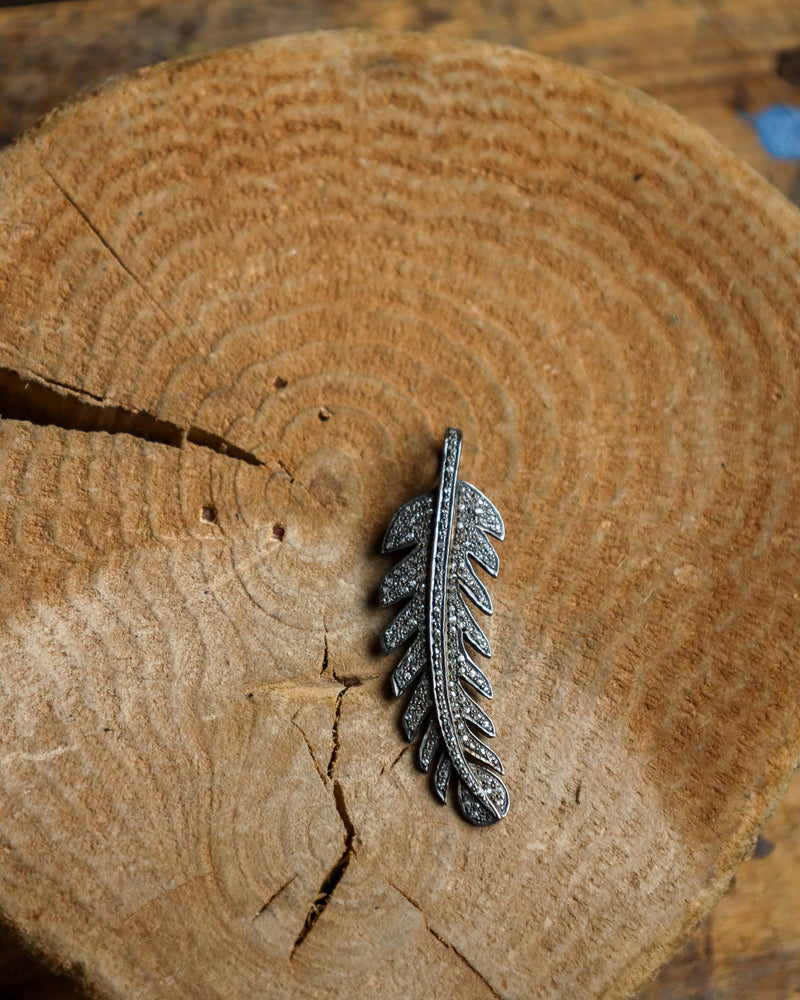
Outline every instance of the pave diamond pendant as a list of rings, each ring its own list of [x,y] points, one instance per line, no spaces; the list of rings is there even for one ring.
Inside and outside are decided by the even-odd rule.
[[[419,762],[426,773],[433,769],[434,792],[445,803],[451,780],[457,781],[457,801],[463,816],[475,825],[488,825],[506,816],[509,806],[508,792],[500,776],[504,771],[499,757],[477,735],[495,737],[494,724],[472,694],[493,698],[488,678],[472,657],[476,652],[487,658],[492,654],[488,641],[473,615],[466,598],[486,614],[492,614],[491,597],[473,567],[471,559],[496,578],[500,562],[488,536],[503,540],[505,528],[498,510],[477,488],[457,479],[462,440],[459,429],[446,429],[438,489],[412,499],[399,508],[389,524],[382,546],[385,553],[411,549],[382,579],[379,596],[382,606],[407,601],[382,634],[381,645],[385,654],[408,642],[405,653],[391,674],[395,695],[411,692],[402,722],[409,742],[420,733]]]

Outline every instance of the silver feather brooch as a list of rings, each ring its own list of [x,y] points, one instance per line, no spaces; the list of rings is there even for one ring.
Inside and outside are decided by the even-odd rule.
[[[484,672],[473,660],[467,646],[488,658],[491,654],[490,644],[467,605],[465,596],[487,615],[492,614],[492,600],[469,560],[473,559],[494,578],[498,575],[499,559],[487,536],[504,539],[504,522],[494,505],[477,488],[457,478],[463,436],[457,428],[446,429],[438,488],[404,503],[393,516],[383,541],[384,554],[413,547],[382,579],[378,598],[384,607],[409,599],[380,636],[384,654],[411,640],[391,677],[396,697],[412,689],[402,720],[406,737],[410,742],[423,730],[419,748],[419,763],[426,773],[433,767],[434,792],[443,804],[454,772],[457,779],[457,800],[462,815],[472,824],[484,826],[503,818],[509,810],[508,790],[499,776],[504,770],[499,757],[475,733],[495,737],[493,722],[468,691],[465,683],[485,698],[492,699],[492,688]]]

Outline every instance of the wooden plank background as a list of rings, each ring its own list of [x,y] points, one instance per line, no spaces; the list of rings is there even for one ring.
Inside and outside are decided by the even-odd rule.
[[[712,133],[800,205],[800,176],[797,163],[778,162],[767,155],[743,115],[779,101],[800,105],[800,3],[796,0],[516,0],[500,3],[487,0],[274,0],[174,0],[169,4],[155,0],[73,0],[0,9],[0,144],[6,143],[52,107],[113,75],[176,56],[197,55],[218,47],[241,44],[262,37],[310,29],[356,27],[431,31],[524,47],[606,73],[657,96]],[[798,774],[760,842],[755,858],[741,868],[731,889],[682,952],[641,996],[643,1000],[788,1000],[800,995],[800,778]],[[0,999],[76,1000],[84,995],[72,980],[56,976],[21,951],[12,930],[0,928]]]
[[[214,48],[242,44],[258,38],[306,30],[352,27],[430,31],[524,47],[605,73],[657,96],[712,133],[796,201],[800,192],[797,163],[781,163],[768,156],[741,112],[754,112],[776,101],[800,101],[796,51],[800,46],[800,4],[795,0],[507,0],[274,0],[173,0],[169,4],[159,0],[73,0],[0,9],[0,142],[6,142],[55,105],[113,75],[176,56],[197,55]]]

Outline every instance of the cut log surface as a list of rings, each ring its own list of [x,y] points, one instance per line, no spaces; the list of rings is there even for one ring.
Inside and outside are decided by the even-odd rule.
[[[671,955],[720,895],[785,787],[800,752],[799,668],[800,414],[797,397],[800,216],[774,189],[675,112],[616,83],[518,51],[432,38],[351,33],[292,37],[139,72],[53,114],[0,158],[0,552],[0,845],[0,909],[29,942],[82,975],[101,997],[473,997],[628,997]],[[490,626],[492,709],[512,804],[507,819],[481,831],[436,802],[402,737],[377,636],[392,614],[377,607],[381,536],[396,506],[433,486],[445,426],[464,430],[462,476],[488,492],[507,522]]]
[[[284,0],[256,3],[251,0],[100,0],[67,0],[0,9],[0,144],[7,142],[40,116],[79,91],[94,87],[110,76],[146,66],[169,57],[200,55],[212,49],[244,44],[264,37],[310,30],[351,28],[420,31],[518,46],[602,72],[661,99],[709,131],[796,202],[800,200],[797,164],[770,157],[742,112],[757,112],[774,103],[797,101],[800,78],[794,68],[800,43],[800,5],[794,0],[605,0],[453,0]]]

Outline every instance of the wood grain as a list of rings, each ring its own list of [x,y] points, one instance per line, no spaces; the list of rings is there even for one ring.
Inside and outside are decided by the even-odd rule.
[[[675,958],[665,965],[652,982],[638,996],[638,1000],[725,1000],[787,1000],[800,992],[800,936],[796,916],[800,906],[800,837],[800,778],[797,774],[759,839],[754,857],[739,868],[727,892]],[[17,936],[0,925],[0,996],[7,1000],[85,1000],[87,995],[74,977],[81,974],[73,970],[73,977],[55,974],[35,956],[31,955]]]
[[[799,773],[793,780],[775,815],[766,826],[753,859],[738,869],[730,889],[692,937],[681,954],[664,968],[657,978],[642,994],[639,1000],[713,1000],[722,996],[727,1000],[786,1000],[800,995],[800,933],[796,916],[800,907],[800,837],[800,777]]]
[[[798,93],[786,54],[800,47],[800,6],[792,0],[652,0],[538,0],[498,4],[484,0],[442,0],[434,5],[423,0],[275,0],[266,4],[245,0],[129,0],[123,6],[113,0],[73,0],[0,11],[0,141],[10,139],[38,117],[80,90],[92,88],[107,77],[175,56],[195,56],[215,48],[240,44],[264,37],[308,30],[352,27],[420,31],[524,47],[609,74],[668,103],[706,129],[796,201],[800,196],[797,165],[769,157],[740,112],[755,112],[776,101],[796,102]]]
[[[798,759],[798,599],[797,216],[785,200],[705,135],[662,106],[611,82],[520,52],[436,39],[351,34],[291,38],[141,72],[55,114],[2,157],[0,363],[13,408],[2,421],[2,696],[0,906],[34,947],[80,967],[94,990],[106,996],[521,996],[625,998],[684,941],[748,854]],[[379,539],[395,506],[432,484],[442,428],[449,423],[465,430],[464,474],[491,490],[508,527],[492,625],[494,712],[514,807],[500,827],[477,832],[431,800],[397,730],[398,708],[386,699],[387,662],[377,655]]]

